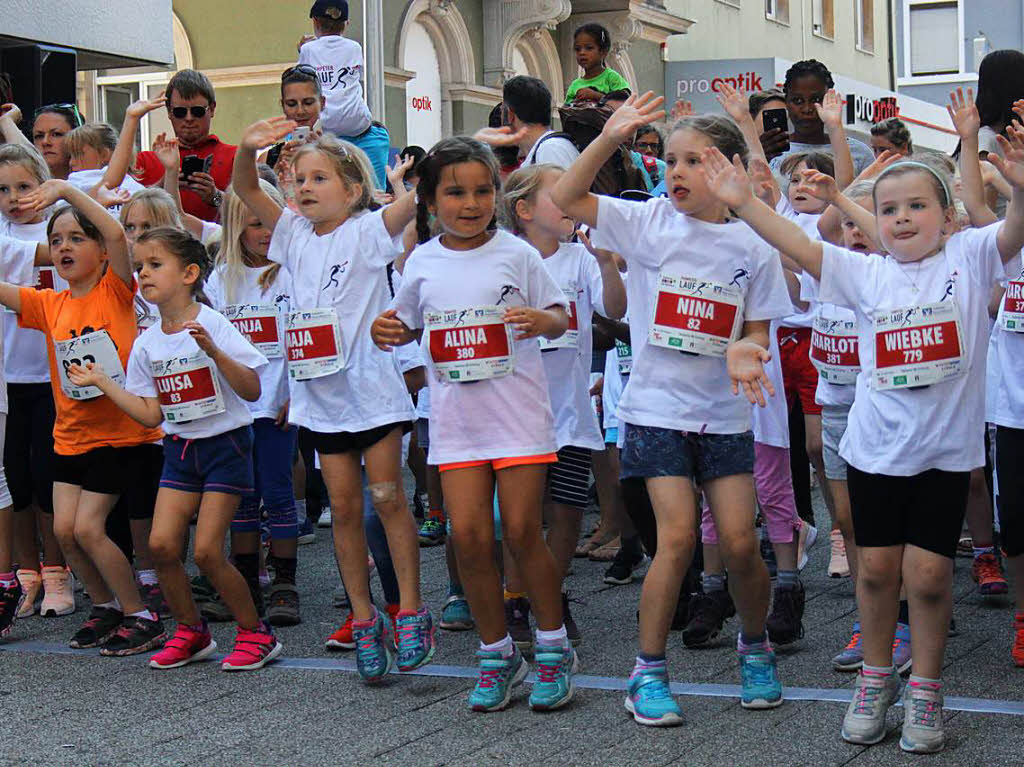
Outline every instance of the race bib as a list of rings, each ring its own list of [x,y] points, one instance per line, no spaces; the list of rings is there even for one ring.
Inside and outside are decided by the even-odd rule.
[[[501,377],[512,372],[514,365],[514,345],[511,327],[503,321],[504,308],[497,306],[484,306],[466,309],[424,313],[425,329],[428,335],[428,350],[434,366],[443,381],[469,382]]]
[[[296,311],[289,314],[286,331],[286,339],[289,375],[292,379],[301,381],[315,379],[336,373],[342,369],[341,346],[341,333],[336,311],[332,308],[318,308],[305,311]]]
[[[67,340],[53,342],[61,390],[67,397],[77,400],[90,400],[104,395],[99,388],[92,386],[75,386],[67,374],[72,364],[84,367],[89,363],[99,364],[109,377],[120,386],[124,386],[126,380],[123,366],[119,357],[116,346],[106,330],[100,330]]]
[[[618,371],[620,375],[629,375],[631,372],[633,358],[631,345],[615,340],[615,349],[617,360]]]
[[[966,372],[967,362],[964,352],[962,330],[956,302],[940,302],[925,305],[891,310],[876,316],[874,325],[876,368],[872,381],[873,389],[883,390],[925,386],[961,376]]]
[[[576,298],[578,294],[575,289],[563,289],[568,303],[566,310],[569,322],[566,332],[557,339],[550,340],[542,336],[537,337],[542,351],[563,348],[578,348],[579,342],[579,330]]]
[[[1011,281],[1007,283],[1001,310],[1001,316],[1002,326],[1005,330],[1019,333],[1024,332],[1024,281]]]
[[[709,356],[724,357],[728,344],[737,338],[742,324],[743,294],[737,288],[708,281],[662,274],[659,278],[658,292],[649,339],[650,343],[660,347]]]
[[[42,266],[36,268],[36,282],[34,286],[36,290],[55,289],[55,284],[56,269],[51,266]]]
[[[279,314],[275,306],[271,304],[236,304],[225,307],[224,315],[254,347],[268,358],[281,358],[283,353],[279,328]]]
[[[856,331],[856,322],[848,320],[835,320],[816,316],[813,321],[811,339],[810,360],[823,380],[829,383],[845,385],[854,384],[860,369],[858,338]]]
[[[162,412],[166,421],[170,423],[182,423],[211,416],[224,412],[225,408],[218,377],[210,360],[204,352],[200,351],[191,356],[151,362],[151,368]]]

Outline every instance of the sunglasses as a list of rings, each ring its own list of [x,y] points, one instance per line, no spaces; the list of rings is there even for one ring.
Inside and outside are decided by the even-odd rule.
[[[198,106],[184,107],[177,107],[169,108],[170,113],[177,119],[185,119],[189,114],[196,119],[202,119],[207,113],[210,107],[204,106]]]
[[[645,150],[658,151],[660,148],[660,144],[656,142],[652,143],[646,142],[636,142],[634,145],[635,149],[640,150]]]
[[[79,127],[85,123],[85,121],[78,108],[77,104],[73,103],[55,103],[39,107],[34,114],[33,119],[44,113],[56,111],[69,114],[74,118],[74,123],[75,127]]]
[[[283,72],[281,77],[282,81],[286,79],[292,75],[297,73],[306,75],[312,78],[318,78],[318,73],[312,66],[305,64],[300,64],[288,68]]]

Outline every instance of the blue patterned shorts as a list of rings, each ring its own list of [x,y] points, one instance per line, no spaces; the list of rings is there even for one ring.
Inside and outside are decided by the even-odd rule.
[[[754,442],[752,431],[735,434],[717,434],[689,432],[663,428],[625,424],[625,443],[621,453],[621,479],[678,476],[692,478],[697,484],[721,477],[754,472]]]

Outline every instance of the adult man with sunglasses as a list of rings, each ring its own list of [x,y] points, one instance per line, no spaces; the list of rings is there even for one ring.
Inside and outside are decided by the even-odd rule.
[[[216,135],[210,133],[211,122],[215,112],[216,102],[213,86],[205,75],[195,70],[187,69],[177,72],[169,82],[166,90],[168,115],[179,146],[183,166],[190,175],[180,174],[182,204],[185,212],[208,221],[217,221],[222,197],[221,193],[230,182],[236,147],[220,141]],[[143,170],[142,183],[149,186],[159,183],[163,176],[163,167],[156,155],[149,151],[138,153],[138,164]],[[196,158],[203,163],[202,170],[194,170],[197,160],[188,158]]]

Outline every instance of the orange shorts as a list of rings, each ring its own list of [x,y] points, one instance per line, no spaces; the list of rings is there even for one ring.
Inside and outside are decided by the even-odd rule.
[[[493,470],[497,471],[511,467],[527,465],[556,463],[558,459],[555,453],[537,455],[502,458],[487,460],[465,461],[438,465],[439,471],[443,472],[456,469],[472,468],[482,466],[491,466]]]

